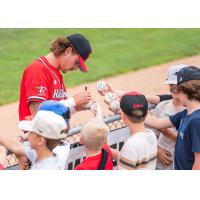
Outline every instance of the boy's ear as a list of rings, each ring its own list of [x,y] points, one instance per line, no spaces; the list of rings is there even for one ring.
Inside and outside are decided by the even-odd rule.
[[[84,144],[83,141],[82,137],[80,137],[80,140],[79,142],[82,146]]]
[[[129,120],[127,116],[127,115],[122,112],[121,115],[122,119],[125,124],[128,124],[126,123],[130,121]]]
[[[39,146],[43,146],[45,144],[46,146],[46,141],[44,137],[40,137],[39,144]]]

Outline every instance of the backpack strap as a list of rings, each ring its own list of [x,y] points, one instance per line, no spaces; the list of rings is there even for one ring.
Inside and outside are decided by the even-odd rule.
[[[97,169],[98,170],[104,170],[107,162],[108,160],[108,152],[104,149],[102,147],[102,157],[99,165]]]

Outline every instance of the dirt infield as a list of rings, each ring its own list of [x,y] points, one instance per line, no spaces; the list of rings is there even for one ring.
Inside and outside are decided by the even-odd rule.
[[[177,60],[160,65],[154,66],[149,68],[134,72],[130,72],[126,74],[119,75],[117,76],[104,79],[106,81],[116,88],[124,90],[138,90],[147,94],[157,94],[166,93],[168,90],[168,88],[162,84],[166,78],[167,72],[168,67],[175,64],[182,64],[195,65],[200,66],[200,55],[196,55],[198,56],[194,56]],[[18,119],[18,102],[14,103],[3,106],[0,107],[0,134],[5,134],[14,135],[20,132],[17,127]],[[112,114],[107,108],[106,104],[103,102],[103,98],[96,92],[96,81],[88,84],[84,84],[69,90],[70,93],[73,94],[76,92],[83,90],[86,85],[88,86],[88,90],[93,94],[95,100],[99,102],[102,106],[104,111],[104,115]],[[73,116],[71,122],[72,126],[77,125],[83,123],[91,118],[92,114],[88,111],[83,111],[78,113]]]

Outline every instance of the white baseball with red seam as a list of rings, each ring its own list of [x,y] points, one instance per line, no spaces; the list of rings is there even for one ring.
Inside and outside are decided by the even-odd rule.
[[[93,103],[92,101],[91,101],[87,103],[82,105],[82,108],[86,109],[90,109],[90,108]]]
[[[96,86],[98,91],[101,92],[102,92],[108,89],[107,85],[105,81],[98,81]]]
[[[118,96],[114,93],[109,93],[111,92],[107,93],[104,97],[104,101],[108,104],[109,104],[113,101],[118,99]]]
[[[109,108],[110,108],[111,111],[116,112],[120,110],[120,102],[117,100],[113,100],[110,104]]]

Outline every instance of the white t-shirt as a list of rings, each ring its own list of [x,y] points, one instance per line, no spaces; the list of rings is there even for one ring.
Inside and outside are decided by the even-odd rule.
[[[32,163],[31,170],[62,170],[65,168],[65,164],[69,153],[70,147],[70,145],[64,141],[63,141],[62,145],[60,145],[54,148],[53,150],[54,156],[38,161],[36,161],[37,157],[37,153],[33,148],[32,150],[29,142],[25,142],[23,143],[25,151],[27,157],[31,162]]]
[[[174,106],[172,102],[172,100],[168,100],[162,102],[157,105],[152,114],[160,118],[165,118],[175,114],[178,112],[179,112],[185,108],[183,107],[181,107],[181,108],[177,110]],[[164,149],[165,149],[171,153],[173,158],[174,158],[175,141],[172,140],[164,135],[158,131],[155,131],[158,136],[158,146]],[[156,168],[162,170],[170,170],[174,169],[174,165],[173,163],[169,165],[164,165],[158,160],[157,159],[157,164]],[[176,133],[175,127],[171,129]]]
[[[130,136],[125,143],[120,152],[118,162],[118,169],[121,170],[153,170],[156,168],[157,148],[157,139],[154,132],[150,130],[148,128],[146,132],[138,132]]]

